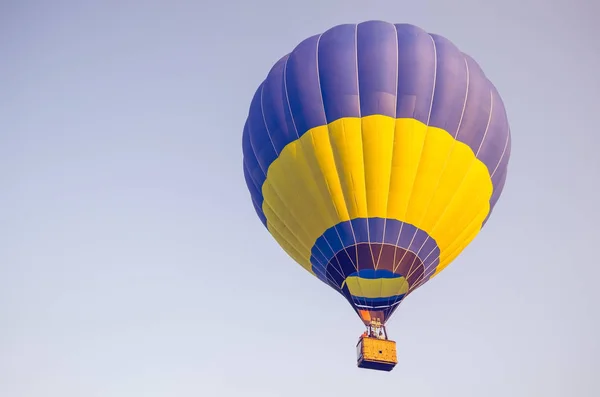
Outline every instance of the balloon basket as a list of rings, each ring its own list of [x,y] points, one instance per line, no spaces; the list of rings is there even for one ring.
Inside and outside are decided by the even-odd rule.
[[[357,366],[360,368],[376,370],[389,372],[396,366],[397,362],[396,342],[386,339],[381,339],[374,337],[362,335],[357,345]]]

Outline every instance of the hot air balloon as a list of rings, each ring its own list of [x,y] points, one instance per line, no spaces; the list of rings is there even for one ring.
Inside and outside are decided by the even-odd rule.
[[[488,219],[504,188],[511,147],[511,136],[505,108],[498,92],[477,63],[447,39],[410,24],[393,24],[381,21],[339,25],[304,40],[273,66],[253,97],[243,132],[243,172],[256,213],[275,240],[302,267],[345,297],[367,328],[357,344],[359,367],[390,371],[397,363],[395,342],[388,339],[385,324],[406,297],[446,268],[477,235]]]

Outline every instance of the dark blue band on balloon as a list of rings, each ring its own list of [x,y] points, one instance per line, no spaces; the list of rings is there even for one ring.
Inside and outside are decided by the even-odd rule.
[[[429,273],[433,273],[439,262],[440,251],[435,240],[424,231],[410,224],[393,219],[373,218],[358,218],[350,221],[342,222],[326,231],[322,236],[318,238],[311,250],[311,261],[313,272],[323,281],[330,284],[333,279],[335,285],[339,288],[344,279],[355,272],[375,269],[386,270],[399,275],[406,276],[417,273],[415,256],[420,264],[422,277]],[[406,255],[404,251],[410,251],[412,255]]]

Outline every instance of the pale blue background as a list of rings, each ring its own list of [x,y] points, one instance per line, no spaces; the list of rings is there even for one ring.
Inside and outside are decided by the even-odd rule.
[[[505,397],[596,397],[600,395],[598,256],[600,137],[598,124],[600,80],[599,3],[591,0],[421,1],[336,0],[203,2],[199,1],[2,1],[0,5],[0,397],[366,396]],[[448,270],[410,297],[389,323],[390,335],[398,342],[399,364],[391,374],[360,370],[355,367],[355,342],[364,328],[345,300],[290,260],[264,229],[252,209],[241,169],[241,132],[252,95],[272,64],[304,38],[336,24],[369,19],[412,23],[449,38],[479,62],[505,99],[513,132],[513,149],[507,188],[485,230]]]

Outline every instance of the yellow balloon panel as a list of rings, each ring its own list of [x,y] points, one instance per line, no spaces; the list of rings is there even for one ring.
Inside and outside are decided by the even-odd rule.
[[[342,222],[358,218],[387,218],[409,223],[426,232],[435,240],[440,250],[440,259],[436,274],[453,260],[477,234],[489,211],[489,202],[493,189],[490,174],[485,164],[478,160],[470,147],[454,138],[445,130],[429,126],[415,119],[395,119],[381,114],[359,118],[341,118],[327,125],[314,128],[286,146],[269,168],[262,192],[264,197],[263,208],[271,233],[284,249],[307,270],[312,272],[311,251],[316,241],[325,231]]]

